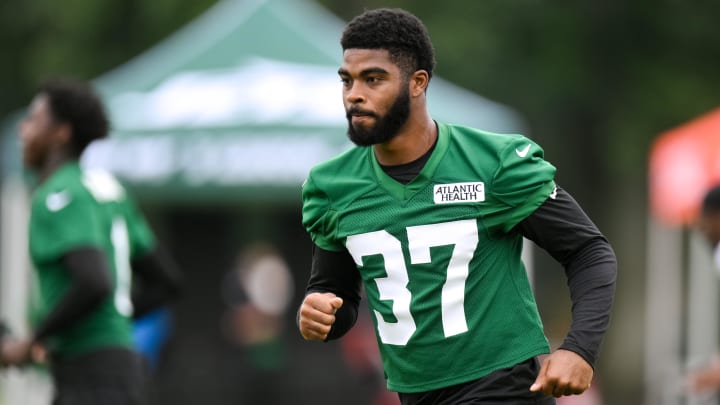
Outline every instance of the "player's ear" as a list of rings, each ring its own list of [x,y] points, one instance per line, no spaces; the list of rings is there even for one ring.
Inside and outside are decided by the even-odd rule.
[[[426,90],[429,83],[429,76],[427,71],[420,69],[411,74],[409,82],[410,89],[409,89],[411,97],[417,97],[424,94]]]

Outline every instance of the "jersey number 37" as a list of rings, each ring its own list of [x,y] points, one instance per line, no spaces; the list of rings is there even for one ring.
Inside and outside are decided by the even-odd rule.
[[[431,263],[431,247],[454,245],[452,255],[446,266],[446,279],[441,290],[441,309],[443,330],[446,338],[468,331],[464,307],[465,285],[469,272],[469,264],[474,254],[478,241],[477,220],[472,219],[433,224],[406,227],[411,264]],[[392,312],[398,322],[386,322],[380,312],[373,310],[377,321],[378,334],[383,343],[395,345],[406,345],[416,330],[416,323],[410,311],[412,295],[408,288],[409,276],[402,249],[401,241],[386,231],[378,231],[348,236],[346,246],[358,266],[363,266],[363,257],[373,255],[382,255],[387,276],[375,279],[379,294],[379,299],[392,301]]]

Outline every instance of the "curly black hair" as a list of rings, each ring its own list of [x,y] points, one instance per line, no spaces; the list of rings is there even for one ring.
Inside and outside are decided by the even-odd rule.
[[[102,101],[89,84],[79,80],[68,78],[53,78],[42,83],[38,89],[39,93],[47,96],[51,114],[56,121],[69,124],[72,131],[72,151],[78,156],[82,153],[89,143],[97,139],[101,139],[107,136],[110,125]]]
[[[434,50],[427,29],[419,18],[405,10],[394,8],[381,8],[366,11],[350,21],[342,34],[341,43],[343,51],[350,49],[384,49],[389,51],[392,61],[400,67],[407,75],[419,70],[424,70],[432,77],[435,61]]]

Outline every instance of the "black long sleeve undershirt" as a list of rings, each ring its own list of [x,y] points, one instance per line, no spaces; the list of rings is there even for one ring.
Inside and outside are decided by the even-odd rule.
[[[182,283],[181,273],[173,258],[164,250],[159,247],[149,253],[130,262],[134,277],[132,296],[133,310],[133,318],[137,319],[166,304],[180,295]]]
[[[39,341],[66,328],[90,313],[105,299],[111,294],[113,283],[104,253],[99,249],[92,247],[85,247],[68,252],[61,259],[71,278],[70,286],[59,302],[35,330],[34,340]],[[133,290],[132,299],[134,309],[133,317],[137,318],[159,307],[178,295],[180,287],[180,274],[172,260],[159,249],[155,249],[147,254],[131,262],[132,274],[138,278],[141,284],[139,288]]]
[[[572,326],[561,347],[577,353],[594,366],[602,339],[608,325],[614,293],[617,266],[615,255],[606,239],[570,195],[558,187],[556,196],[547,200],[515,229],[544,249],[563,265],[568,281],[572,303]],[[355,324],[361,289],[361,277],[353,260],[348,251],[332,252],[314,246],[311,274],[306,292],[332,292],[346,301],[336,314],[336,319],[327,340],[339,338]]]
[[[93,247],[86,247],[77,249],[67,253],[61,259],[71,279],[70,286],[61,299],[48,315],[36,328],[34,336],[34,341],[40,341],[49,336],[56,333],[90,313],[100,302],[112,293],[112,283],[104,254],[101,250]]]
[[[572,326],[559,348],[570,350],[580,355],[594,367],[603,337],[608,327],[615,290],[617,267],[616,257],[610,244],[569,193],[558,187],[555,198],[549,198],[532,214],[522,222],[517,227],[524,236],[545,250],[563,266],[566,275],[572,306]]]
[[[346,333],[356,322],[361,295],[362,284],[360,274],[352,257],[347,251],[335,252],[324,250],[313,244],[311,275],[307,287],[307,293],[316,292],[331,292],[343,299],[343,304],[335,314],[336,319],[326,340],[337,339]]]

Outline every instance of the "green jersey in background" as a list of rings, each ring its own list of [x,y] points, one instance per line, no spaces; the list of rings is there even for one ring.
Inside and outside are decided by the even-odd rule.
[[[63,255],[78,248],[89,247],[97,248],[106,253],[114,289],[112,295],[104,301],[90,314],[49,339],[48,346],[53,354],[64,358],[107,347],[132,347],[131,329],[132,307],[130,296],[131,284],[130,260],[147,252],[154,246],[154,237],[146,223],[124,189],[116,179],[106,172],[84,170],[74,161],[61,167],[33,192],[29,235],[30,255],[36,271],[40,288],[41,316],[50,312],[67,290],[70,284],[69,274],[62,264]]]

